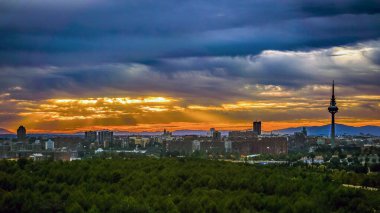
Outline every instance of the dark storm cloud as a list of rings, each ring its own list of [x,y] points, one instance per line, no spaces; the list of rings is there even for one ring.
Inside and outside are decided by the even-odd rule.
[[[378,90],[379,49],[380,25],[380,4],[376,1],[291,1],[176,1],[172,0],[158,1],[58,1],[36,0],[38,1],[1,1],[0,6],[0,94],[8,94],[4,99],[41,100],[53,97],[86,97],[138,95],[169,95],[203,103],[217,103],[242,99],[259,98],[257,85],[278,85],[284,90],[295,91],[310,85],[326,85],[326,79],[334,78],[339,81],[340,85],[371,94]],[[329,47],[340,46],[360,52],[364,56],[360,64],[354,63],[338,62],[342,57]],[[360,45],[373,50],[363,52]]]
[[[371,14],[380,13],[380,3],[376,0],[367,0],[363,1],[351,0],[338,0],[332,1],[326,0],[318,1],[310,0],[308,1],[303,1],[302,10],[307,13],[315,15],[324,15],[347,14],[358,14],[362,13]]]
[[[69,65],[78,64],[142,62],[146,63],[161,58],[195,56],[217,56],[257,54],[266,49],[287,50],[334,46],[380,37],[380,7],[378,1],[361,1],[357,0],[341,1],[245,1],[176,1],[172,0],[158,1],[53,1],[40,0],[36,1],[1,1],[0,6],[0,65]]]
[[[318,49],[307,51],[265,51],[261,54],[238,57],[196,57],[176,59],[168,59],[162,60],[154,65],[156,69],[163,73],[168,73],[187,72],[197,70],[203,71],[217,77],[229,79],[232,81],[244,79],[248,83],[256,83],[278,85],[287,87],[297,89],[314,84],[326,85],[326,79],[334,79],[339,80],[341,85],[359,88],[362,88],[362,92],[376,93],[373,87],[378,88],[378,80],[380,77],[378,60],[380,57],[379,51],[380,47],[380,41],[373,41],[350,46],[343,46],[335,48],[325,49]]]
[[[300,95],[315,99],[328,96],[329,90],[307,89],[311,86],[329,86],[330,80],[335,79],[341,88],[340,96],[365,94],[369,95],[377,95],[380,88],[378,82],[380,78],[380,67],[374,59],[378,58],[380,47],[380,41],[375,40],[369,42],[359,43],[355,45],[305,51],[265,51],[258,55],[210,57],[193,57],[162,59],[148,65],[139,63],[111,64],[53,67],[55,66],[33,67],[4,67],[0,69],[0,95],[3,94],[3,99],[42,100],[54,97],[66,98],[95,97],[122,97],[129,96],[133,97],[150,95],[157,96],[170,96],[184,99],[184,103],[216,104],[241,100],[280,99]],[[283,95],[274,97],[270,94],[283,92]],[[260,94],[267,91],[268,96]]]
[[[228,79],[215,76],[207,72],[198,71],[190,72],[180,72],[170,75],[160,72],[153,67],[148,66],[141,64],[107,64],[105,65],[74,67],[67,67],[19,68],[7,68],[0,69],[0,91],[7,92],[6,99],[41,100],[53,97],[121,97],[130,96],[134,97],[144,95],[168,95],[185,98],[204,100],[208,102],[213,102],[208,98],[212,97],[218,100],[223,100],[223,98],[238,97],[242,95],[234,88],[238,87],[239,82],[234,83],[230,83]],[[11,87],[21,87],[23,90],[8,92]],[[224,96],[216,96],[216,94],[224,94]],[[13,72],[19,74],[9,74]]]

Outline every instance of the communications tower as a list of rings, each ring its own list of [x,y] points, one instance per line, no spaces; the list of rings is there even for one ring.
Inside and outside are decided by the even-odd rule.
[[[334,90],[334,82],[333,80],[332,89],[332,94],[330,102],[330,107],[329,105],[328,110],[331,115],[331,146],[334,147],[335,145],[335,115],[338,111],[338,106],[337,108],[335,99]]]

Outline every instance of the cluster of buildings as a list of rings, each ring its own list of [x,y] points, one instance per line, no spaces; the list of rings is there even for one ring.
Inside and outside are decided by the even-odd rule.
[[[85,134],[85,141],[92,143],[94,143],[93,147],[94,146],[100,147],[107,148],[113,143],[114,136],[112,131],[107,130],[103,130],[101,131],[86,131]]]
[[[252,130],[242,131],[230,131],[227,136],[222,137],[221,132],[217,131],[213,128],[210,129],[208,136],[189,135],[175,138],[167,138],[161,142],[165,152],[171,153],[175,152],[183,154],[190,154],[197,151],[199,152],[223,154],[228,153],[237,153],[241,155],[258,154],[288,154],[288,142],[287,137],[268,135],[261,135],[261,121],[254,121]]]
[[[159,148],[162,153],[173,153],[190,154],[197,151],[208,153],[217,153],[221,154],[226,153],[237,153],[242,155],[246,155],[254,153],[285,154],[288,152],[287,139],[286,137],[274,136],[265,136],[261,135],[261,121],[254,121],[252,130],[244,131],[233,131],[229,132],[228,136],[222,136],[222,132],[211,128],[206,136],[193,135],[175,136],[170,132],[165,129],[161,135],[149,136],[134,135],[126,136],[113,136],[113,132],[106,130],[96,132],[96,131],[86,131],[84,141],[87,142],[87,146],[93,149],[99,149],[103,150],[108,149],[136,149]]]
[[[291,152],[311,152],[317,147],[326,146],[331,148],[331,137],[321,136],[309,136],[306,128],[302,128],[302,130],[291,135],[284,135],[262,134],[260,121],[253,122],[252,129],[244,131],[219,131],[212,127],[206,135],[175,135],[171,132],[165,129],[162,134],[142,135],[115,135],[114,132],[108,130],[96,131],[88,131],[81,135],[47,135],[43,136],[27,135],[25,127],[20,126],[17,132],[17,138],[11,138],[5,139],[0,137],[0,158],[13,158],[28,157],[34,159],[42,159],[69,160],[92,156],[102,152],[128,152],[148,154],[153,154],[158,156],[165,155],[177,156],[181,155],[204,154],[221,157],[226,157],[232,155],[241,157],[262,154],[271,154],[276,155]],[[352,149],[360,150],[369,146],[380,146],[380,141],[379,137],[364,136],[341,136],[334,138],[334,144],[336,148],[340,147],[345,150]],[[313,159],[315,163],[319,159]]]
[[[241,155],[247,155],[256,153],[279,154],[286,154],[288,151],[288,142],[287,137],[264,135],[261,134],[261,121],[254,121],[252,130],[242,131],[231,131],[226,135],[222,135],[222,132],[211,128],[207,136],[192,135],[174,136],[171,131],[164,130],[162,134],[146,136],[140,135],[116,135],[111,131],[107,130],[95,131],[87,131],[81,136],[74,135],[58,136],[27,136],[25,126],[20,126],[17,131],[17,138],[0,139],[0,158],[12,158],[29,157],[35,159],[41,159],[52,158],[58,160],[66,160],[75,159],[89,155],[94,154],[94,150],[103,151],[142,150],[150,150],[155,153],[165,154],[166,153],[173,153],[189,155],[196,152],[224,154],[231,153],[235,153]]]
[[[62,136],[56,135],[52,136],[40,135],[31,136],[26,134],[26,129],[24,126],[20,126],[17,130],[17,138],[12,137],[2,138],[0,136],[0,158],[7,159],[29,158],[36,159],[42,159],[65,160],[70,160],[78,158],[78,153],[84,148],[80,146],[83,141],[82,137],[70,136]]]

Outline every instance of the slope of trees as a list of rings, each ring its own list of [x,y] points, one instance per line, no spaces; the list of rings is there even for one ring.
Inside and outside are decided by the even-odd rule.
[[[12,161],[0,161],[0,212],[254,212],[258,211],[269,212],[327,212],[331,211],[348,212],[372,212],[380,210],[380,192],[346,188],[341,185],[350,175],[341,170],[337,172],[305,167],[269,166],[257,166],[217,161],[194,159],[171,159],[132,158],[128,159],[97,159],[68,162],[54,162],[50,161],[34,162],[26,160]],[[369,179],[376,185],[380,177],[375,175]],[[359,182],[364,180],[368,176],[354,175]]]

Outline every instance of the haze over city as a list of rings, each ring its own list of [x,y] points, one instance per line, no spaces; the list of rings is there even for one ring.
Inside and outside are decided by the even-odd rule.
[[[335,122],[352,126],[380,125],[380,4],[376,1],[272,1],[146,1],[48,1],[44,0],[22,1],[0,1],[0,127],[14,132],[20,124],[26,126],[29,133],[71,133],[88,130],[110,129],[116,131],[160,131],[165,128],[171,131],[185,129],[208,130],[211,126],[221,130],[241,130],[250,128],[253,120],[263,120],[263,131],[302,126],[318,126],[330,124],[330,117],[326,108],[329,103],[332,79],[336,81],[336,92],[340,110]]]

